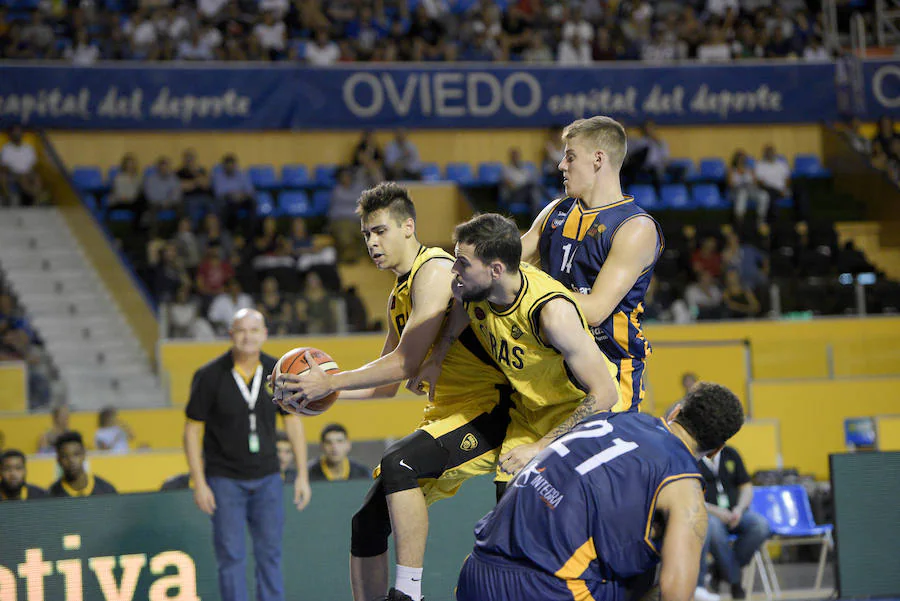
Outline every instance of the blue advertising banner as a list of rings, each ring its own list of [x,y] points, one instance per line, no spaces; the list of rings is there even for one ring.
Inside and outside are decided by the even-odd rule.
[[[0,66],[0,123],[20,122],[33,127],[108,129],[350,129],[404,126],[412,128],[464,128],[549,127],[594,114],[608,114],[633,125],[648,119],[664,124],[769,123],[812,123],[836,119],[835,67],[831,64],[782,63],[755,65],[645,67],[632,64],[605,64],[587,68],[526,67],[481,65],[315,68],[292,66],[99,66],[93,67],[10,65]]]
[[[867,120],[874,120],[883,115],[895,117],[900,117],[900,60],[872,60],[863,63],[863,74],[865,90],[865,108],[864,115]]]

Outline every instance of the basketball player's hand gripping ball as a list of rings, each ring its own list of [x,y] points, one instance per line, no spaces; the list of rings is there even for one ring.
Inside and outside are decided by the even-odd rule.
[[[318,349],[304,347],[289,351],[277,363],[272,373],[275,386],[274,400],[288,412],[303,415],[318,415],[325,411],[337,400],[338,394],[330,385],[331,374],[339,371],[337,365],[329,355]]]

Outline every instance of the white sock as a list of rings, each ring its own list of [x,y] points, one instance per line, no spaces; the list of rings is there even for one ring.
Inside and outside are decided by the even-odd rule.
[[[411,597],[412,601],[421,601],[421,584],[423,568],[414,568],[400,565],[396,565],[396,574],[395,587],[398,591],[402,592]]]

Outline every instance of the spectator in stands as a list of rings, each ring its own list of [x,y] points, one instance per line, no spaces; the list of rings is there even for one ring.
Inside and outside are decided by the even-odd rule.
[[[292,312],[291,305],[280,293],[278,281],[275,277],[269,276],[262,281],[261,292],[256,308],[264,317],[271,333],[277,336],[288,336],[292,331]]]
[[[176,232],[171,241],[176,247],[178,256],[186,268],[191,269],[196,268],[199,263],[200,259],[197,237],[193,230],[193,224],[190,217],[184,216],[179,219]]]
[[[46,453],[53,452],[56,447],[56,441],[61,435],[69,431],[69,409],[66,404],[55,406],[51,411],[51,426],[40,438],[37,443],[38,453]]]
[[[329,334],[337,331],[337,321],[331,297],[323,285],[322,280],[316,272],[310,272],[306,277],[303,294],[295,303],[295,316],[297,320],[297,334]]]
[[[769,277],[769,260],[767,255],[753,244],[748,242],[743,242],[737,234],[732,231],[725,234],[725,247],[722,253],[722,261],[725,266],[726,270],[735,270],[738,274],[740,284],[753,290],[758,290],[767,285]]]
[[[770,198],[768,193],[761,188],[754,172],[749,166],[747,156],[742,150],[738,150],[733,155],[727,177],[728,195],[733,204],[735,222],[739,226],[743,223],[748,201],[752,200],[756,207],[758,224],[764,223],[767,217]]]
[[[537,30],[532,30],[528,34],[526,47],[522,50],[522,61],[528,64],[546,64],[554,62],[553,50],[547,43],[542,32]]]
[[[723,299],[728,317],[734,319],[750,318],[757,317],[760,312],[760,304],[751,288],[744,285],[741,281],[739,274],[736,270],[729,270],[725,272],[725,288],[723,294]]]
[[[721,256],[717,248],[717,242],[714,236],[708,236],[703,239],[701,246],[694,251],[691,258],[691,266],[693,271],[697,274],[705,272],[711,275],[714,279],[719,277],[721,273]]]
[[[134,440],[135,436],[130,426],[119,418],[117,409],[113,407],[106,407],[99,412],[98,419],[98,428],[95,434],[95,447],[99,450],[115,453],[128,453],[130,449],[130,442]]]
[[[238,280],[232,277],[225,283],[225,290],[214,298],[210,306],[207,317],[217,334],[224,335],[228,330],[234,315],[241,309],[252,309],[254,305],[252,298],[249,294],[244,293]]]
[[[177,291],[184,286],[190,284],[190,276],[184,264],[180,258],[175,243],[164,243],[158,253],[158,257],[150,257],[150,266],[153,271],[153,290],[159,302],[166,302],[172,299]]]
[[[39,487],[27,483],[27,474],[26,457],[22,452],[16,449],[8,449],[0,453],[0,501],[32,500],[47,497],[47,491]]]
[[[697,49],[697,59],[703,62],[728,62],[732,59],[731,47],[727,42],[725,33],[719,25],[714,24],[710,26],[708,38]]]
[[[683,390],[683,396],[685,396],[690,389],[700,380],[697,374],[693,372],[686,372],[682,374],[681,383]]]
[[[429,17],[425,7],[420,4],[415,10],[407,35],[413,40],[412,55],[411,59],[415,61],[448,59],[445,46],[446,28],[442,22]]]
[[[362,183],[354,182],[353,174],[349,168],[341,168],[337,176],[337,182],[331,193],[328,216],[329,222],[329,230],[336,242],[339,260],[343,262],[354,262],[362,256],[363,248],[359,228],[359,217],[356,213],[357,200],[365,187]]]
[[[25,141],[22,127],[18,125],[13,125],[8,132],[9,140],[0,150],[0,163],[9,172],[22,195],[22,201],[24,205],[43,204],[49,200],[49,196],[37,171],[38,163],[37,153],[33,145],[29,142]]]
[[[831,60],[831,56],[827,49],[823,46],[822,41],[818,36],[812,36],[809,41],[809,45],[804,48],[802,55],[804,60],[808,62],[826,62]]]
[[[168,304],[168,315],[169,337],[175,339],[183,338],[200,339],[208,339],[214,337],[214,333],[211,327],[200,315],[200,307],[198,301],[191,294],[191,286],[187,284],[179,288],[173,301]]]
[[[212,42],[216,38],[211,38],[203,31],[197,28],[193,28],[189,36],[185,39],[179,42],[176,55],[178,60],[189,61],[210,61],[216,59],[215,47]]]
[[[306,44],[304,59],[309,65],[318,66],[329,66],[337,63],[341,55],[340,49],[337,43],[331,39],[326,28],[317,29],[314,39]]]
[[[70,61],[73,65],[80,66],[90,66],[97,62],[101,57],[99,45],[92,42],[86,29],[82,28],[77,31],[74,45],[65,47],[64,58]]]
[[[180,208],[182,197],[181,182],[172,170],[168,158],[160,157],[157,162],[156,168],[146,175],[143,184],[143,194],[147,204],[148,213],[152,222],[157,221],[162,211]]]
[[[470,41],[459,54],[458,60],[462,62],[492,62],[500,59],[500,50],[498,46],[489,39],[483,29],[475,32]]]
[[[56,497],[83,497],[118,493],[113,485],[100,477],[86,471],[85,466],[86,451],[81,434],[72,430],[59,436],[56,442],[57,461],[63,475],[49,487],[49,496]]]
[[[376,329],[369,325],[367,311],[365,305],[359,296],[355,286],[349,286],[344,294],[344,299],[347,317],[347,327],[349,332],[365,332]]]
[[[393,180],[416,180],[421,179],[421,164],[417,147],[409,138],[406,129],[401,128],[396,130],[394,139],[389,142],[385,149],[385,166],[387,178]]]
[[[548,136],[543,148],[543,156],[541,165],[541,169],[543,177],[543,183],[546,187],[556,190],[562,189],[563,181],[563,174],[558,168],[559,163],[564,154],[564,145],[562,142],[560,130],[557,128],[551,128],[548,132]]]
[[[878,119],[876,133],[872,140],[871,145],[873,152],[878,151],[885,156],[890,156],[893,141],[897,136],[894,127],[893,118],[884,115]]]
[[[359,141],[353,151],[351,167],[355,168],[359,168],[369,161],[374,161],[380,169],[383,169],[384,157],[383,153],[378,144],[373,131],[367,130],[363,132]]]
[[[49,363],[42,348],[43,342],[25,316],[17,309],[12,296],[6,293],[0,293],[0,361],[7,359],[25,361],[27,368],[28,396],[29,408],[34,409],[45,406],[50,399]]]
[[[192,149],[188,149],[183,152],[182,164],[176,173],[181,184],[182,193],[188,214],[193,215],[198,215],[204,212],[210,213],[213,207],[210,181],[206,169],[197,163],[196,152]]]
[[[688,285],[685,291],[685,299],[692,314],[699,320],[713,319],[720,319],[724,317],[723,297],[722,292],[709,272],[701,270],[697,274],[697,281]]]
[[[320,435],[320,443],[321,455],[309,461],[308,469],[310,481],[341,481],[355,479],[371,479],[371,469],[349,458],[352,445],[345,427],[340,424],[333,423],[325,426]]]
[[[292,222],[292,230],[289,242],[296,264],[296,269],[301,280],[305,281],[306,274],[312,271],[318,273],[327,289],[335,291],[340,289],[340,276],[337,269],[338,251],[331,236],[321,236],[311,237],[308,233],[305,221],[297,216]],[[363,248],[359,254],[366,252]]]
[[[253,34],[256,38],[265,54],[269,60],[278,60],[286,49],[287,32],[285,23],[277,18],[274,10],[266,10],[263,14],[262,22],[258,23],[253,30]]]
[[[222,259],[221,248],[215,245],[211,245],[206,248],[206,253],[197,270],[196,283],[196,290],[202,296],[210,300],[217,295],[222,294],[225,290],[225,284],[235,276],[234,270],[229,261]]]
[[[777,156],[773,145],[765,145],[762,156],[757,162],[755,168],[755,175],[760,186],[769,196],[771,205],[780,198],[788,198],[792,197],[791,190],[790,169],[787,162]]]
[[[122,29],[130,43],[130,53],[132,57],[141,60],[156,60],[160,54],[160,48],[158,44],[158,32],[154,23],[143,10],[137,10]]]
[[[243,209],[247,213],[243,220],[245,232],[255,230],[256,203],[254,195],[255,191],[248,176],[238,168],[236,155],[228,154],[223,159],[220,169],[214,171],[212,181],[212,189],[219,208],[218,213],[224,216],[226,224],[233,232],[236,228],[238,223],[238,212]]]
[[[208,247],[216,247],[221,259],[226,259],[230,257],[234,248],[234,241],[230,232],[223,230],[221,226],[221,219],[214,213],[207,213],[203,221],[202,229],[198,236],[198,249],[201,255],[205,257]]]
[[[670,156],[667,142],[659,135],[653,122],[647,120],[641,128],[641,135],[637,137],[629,145],[626,165],[623,169],[623,177],[625,181],[632,182],[638,181],[644,178],[648,178],[658,185],[662,183],[667,170]]]
[[[509,152],[509,162],[503,167],[500,185],[500,197],[507,205],[521,203],[528,205],[534,213],[539,209],[540,197],[534,171],[529,170],[521,159],[521,151],[517,148],[511,148]]]
[[[593,52],[590,43],[576,31],[571,38],[563,38],[559,43],[557,47],[557,63],[564,66],[583,66],[593,64]]]
[[[22,28],[22,39],[27,45],[31,53],[33,58],[46,59],[51,59],[56,58],[55,54],[54,43],[55,38],[53,30],[45,21],[42,12],[37,10],[31,13],[31,22]]]
[[[732,599],[739,600],[747,598],[741,583],[741,569],[749,563],[755,553],[770,535],[767,518],[749,509],[753,496],[753,486],[740,455],[733,447],[727,446],[711,458],[705,457],[698,463],[706,484],[705,493],[709,524],[705,547],[701,557],[701,566],[695,598],[699,601],[710,599],[702,588],[706,574],[706,552],[711,552],[720,571],[730,585]],[[730,535],[738,536],[732,546],[729,540]]]
[[[141,179],[136,158],[133,154],[127,153],[121,161],[119,170],[113,178],[110,194],[107,201],[107,211],[122,209],[127,209],[133,214],[133,221],[136,226],[142,212]]]
[[[286,432],[279,430],[276,433],[276,448],[279,464],[279,470],[282,478],[285,484],[290,485],[294,485],[297,475],[297,469],[293,449]]]

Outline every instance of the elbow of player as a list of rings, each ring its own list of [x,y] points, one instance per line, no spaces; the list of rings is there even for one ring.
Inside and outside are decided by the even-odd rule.
[[[685,577],[681,574],[667,573],[663,571],[660,576],[660,601],[692,601],[695,587],[691,586]]]

